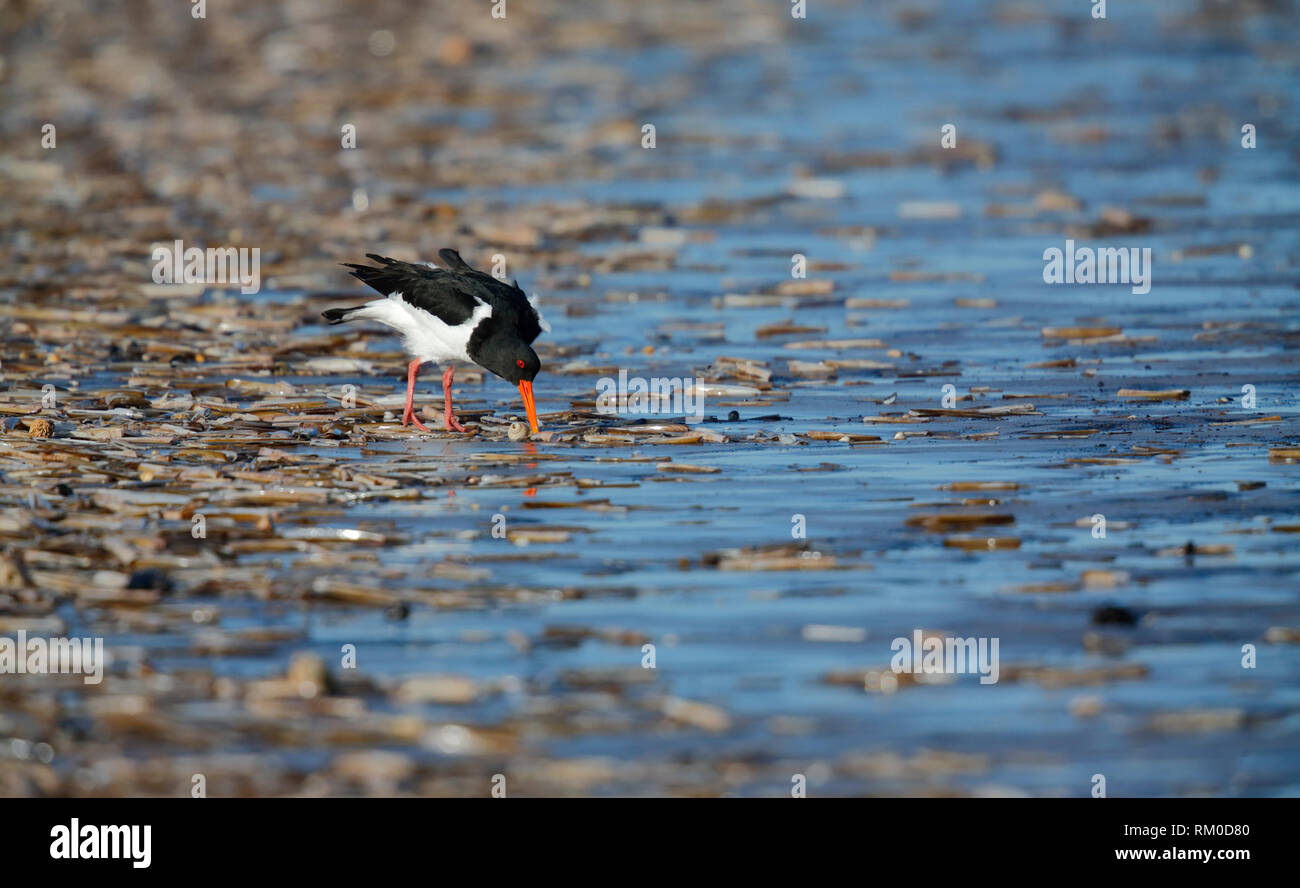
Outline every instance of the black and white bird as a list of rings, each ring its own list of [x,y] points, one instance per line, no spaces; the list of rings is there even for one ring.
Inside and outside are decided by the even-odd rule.
[[[407,373],[408,385],[402,425],[412,422],[422,431],[429,431],[413,413],[414,382],[422,364],[433,362],[445,367],[442,379],[445,405],[444,422],[447,430],[466,431],[452,413],[451,390],[455,361],[472,362],[518,386],[532,432],[539,432],[531,383],[542,366],[531,345],[543,330],[550,330],[534,303],[516,284],[512,286],[468,265],[454,249],[441,249],[438,254],[442,269],[430,264],[411,264],[371,253],[366,256],[380,267],[347,263],[351,274],[385,297],[357,307],[325,310],[322,315],[332,324],[365,319],[376,321],[400,332],[405,350],[411,357]]]

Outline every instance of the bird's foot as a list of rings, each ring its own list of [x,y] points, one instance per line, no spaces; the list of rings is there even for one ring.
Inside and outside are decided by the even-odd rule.
[[[447,430],[465,433],[466,429],[456,419],[453,412],[451,391],[454,374],[454,364],[448,364],[444,372],[442,380],[444,396],[444,425]]]
[[[429,433],[430,429],[421,422],[416,416],[413,409],[408,408],[404,413],[402,420],[403,427],[413,423],[418,430]]]

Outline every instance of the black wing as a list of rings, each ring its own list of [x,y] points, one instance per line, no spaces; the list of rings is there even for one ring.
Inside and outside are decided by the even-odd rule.
[[[512,330],[525,343],[531,344],[542,332],[539,314],[516,283],[512,286],[468,265],[454,249],[440,249],[438,255],[449,275],[455,275],[469,292],[492,307],[492,323],[508,330]]]
[[[412,264],[373,254],[366,255],[382,267],[347,264],[353,275],[383,295],[399,292],[407,303],[434,314],[449,324],[459,324],[469,319],[480,301],[492,307],[490,326],[514,331],[525,343],[532,343],[541,332],[540,317],[521,289],[507,284],[468,265],[454,249],[443,249],[437,254],[445,269]]]
[[[461,285],[460,276],[437,269],[396,260],[376,254],[366,254],[368,258],[382,267],[345,263],[352,270],[351,274],[382,295],[401,294],[401,298],[409,304],[433,314],[449,325],[458,325],[468,320],[477,306],[473,293]]]

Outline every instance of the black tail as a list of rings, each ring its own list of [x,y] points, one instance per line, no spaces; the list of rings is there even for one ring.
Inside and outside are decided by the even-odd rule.
[[[443,249],[437,254],[443,268],[423,264],[419,265],[401,261],[373,253],[365,255],[379,267],[352,263],[341,263],[351,270],[351,274],[381,295],[389,296],[397,292],[409,294],[413,289],[427,287],[431,281],[445,284],[444,278],[456,279],[468,276],[487,277],[484,273],[475,270],[463,260],[459,253],[451,249]]]
[[[350,274],[384,296],[400,290],[409,283],[412,275],[419,277],[421,269],[413,265],[376,254],[368,253],[367,258],[380,264],[378,268],[371,266],[349,263],[342,264],[352,270]]]
[[[347,320],[349,314],[365,306],[356,306],[356,307],[339,309],[341,308],[328,309],[321,314],[331,325],[335,325],[343,323]]]

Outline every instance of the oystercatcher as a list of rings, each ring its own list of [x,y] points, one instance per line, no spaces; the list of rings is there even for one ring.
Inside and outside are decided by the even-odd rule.
[[[455,361],[471,361],[519,387],[532,432],[539,432],[531,382],[540,370],[540,360],[530,345],[543,330],[550,330],[533,301],[516,284],[512,286],[468,265],[454,249],[442,249],[437,253],[443,268],[428,264],[417,265],[370,253],[366,256],[380,267],[347,263],[352,275],[386,297],[352,308],[326,310],[323,315],[332,325],[359,319],[375,320],[400,332],[405,350],[412,356],[407,371],[408,386],[402,424],[412,423],[422,431],[428,431],[413,411],[414,386],[421,364],[432,362],[443,365],[444,421],[447,430],[466,431],[452,414],[451,389]]]

